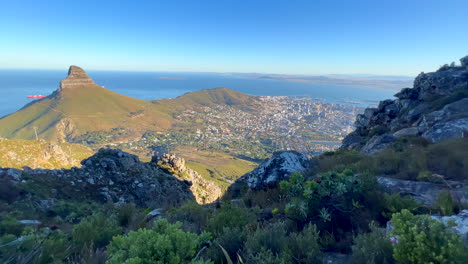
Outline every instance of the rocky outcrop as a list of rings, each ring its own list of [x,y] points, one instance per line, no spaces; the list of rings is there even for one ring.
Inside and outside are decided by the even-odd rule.
[[[187,183],[179,180],[169,174],[165,173],[156,166],[150,163],[142,163],[137,156],[115,149],[100,149],[96,154],[82,161],[82,168],[77,168],[56,170],[36,169],[25,168],[24,170],[0,169],[0,181],[9,181],[15,183],[25,183],[38,186],[38,190],[49,192],[47,193],[30,194],[34,196],[44,196],[61,199],[69,199],[74,200],[89,199],[101,202],[122,203],[132,202],[142,207],[151,208],[165,208],[177,205],[194,198]]]
[[[60,82],[60,86],[59,91],[61,90],[68,89],[72,89],[77,88],[83,86],[96,85],[93,80],[89,77],[83,69],[77,66],[70,66],[68,73],[68,76]]]
[[[404,88],[394,96],[398,99],[381,101],[377,108],[367,108],[364,113],[357,116],[355,124],[356,130],[347,136],[343,141],[341,149],[346,150],[359,150],[366,154],[374,154],[388,147],[399,137],[412,136],[421,136],[432,142],[437,142],[445,139],[462,137],[468,129],[468,76],[467,57],[461,58],[461,66],[451,66],[442,67],[439,71],[431,73],[421,73],[414,81],[413,88]]]
[[[310,165],[310,160],[304,154],[294,151],[283,151],[274,153],[272,157],[266,160],[252,171],[241,177],[237,182],[246,182],[249,188],[254,189],[263,189],[275,186],[281,181],[287,179],[291,173],[305,171]]]
[[[221,197],[223,193],[220,187],[214,183],[205,179],[197,172],[191,169],[186,168],[184,159],[173,154],[164,154],[159,157],[156,156],[152,158],[152,162],[156,162],[160,166],[168,170],[168,172],[172,174],[180,180],[186,181],[190,181],[190,189],[194,195],[198,203],[202,204],[211,203],[217,200]]]
[[[378,177],[377,180],[383,191],[390,193],[398,193],[402,195],[408,195],[414,197],[416,201],[428,206],[434,207],[441,191],[449,191],[454,199],[462,204],[468,204],[468,185],[458,182],[447,181],[443,184],[439,184],[428,182],[412,181],[402,180],[384,177]]]

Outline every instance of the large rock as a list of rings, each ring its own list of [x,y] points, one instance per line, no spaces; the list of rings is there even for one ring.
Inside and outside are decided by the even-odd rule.
[[[274,153],[272,157],[266,160],[255,169],[242,177],[241,180],[246,180],[249,188],[254,189],[262,189],[275,186],[281,181],[287,179],[291,173],[304,171],[306,169],[310,166],[310,161],[304,154],[293,151],[283,151]]]
[[[422,134],[423,137],[432,142],[436,142],[452,138],[463,138],[466,131],[468,131],[468,118],[464,118],[460,119],[446,122],[438,123],[433,126],[428,130]]]
[[[425,182],[402,180],[385,177],[378,177],[377,180],[379,184],[386,193],[397,193],[414,197],[419,202],[428,206],[435,206],[440,192],[449,190],[454,200],[458,201],[463,204],[468,204],[468,185],[457,182],[448,182],[445,184],[440,184]]]
[[[393,144],[396,140],[394,136],[390,134],[385,134],[383,135],[376,135],[369,140],[366,145],[362,148],[361,153],[369,155],[374,154],[380,152]]]
[[[151,161],[156,163],[163,168],[167,168],[174,176],[180,180],[186,181],[190,181],[190,189],[194,195],[197,202],[201,204],[211,203],[217,200],[221,197],[223,193],[220,187],[213,182],[205,179],[197,172],[191,169],[186,168],[184,159],[173,154],[164,154],[160,156],[154,156]]]

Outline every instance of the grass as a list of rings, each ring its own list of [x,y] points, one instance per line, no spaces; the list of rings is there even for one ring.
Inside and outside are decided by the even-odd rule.
[[[80,166],[80,161],[92,155],[93,151],[88,148],[78,144],[62,143],[56,145],[63,151],[63,155],[52,155],[53,153],[48,149],[52,146],[50,142],[42,140],[12,140],[0,139],[0,167],[9,168],[21,168],[24,166],[28,166],[32,168],[45,168],[49,169],[60,168],[69,168],[73,166]]]
[[[422,180],[421,175],[425,174],[429,175],[436,174],[442,175],[444,180],[460,180],[464,181],[468,180],[468,141],[465,139],[456,139],[448,140],[432,144],[427,143],[419,137],[413,138],[402,138],[392,147],[372,156],[366,156],[354,151],[332,152],[326,153],[319,157],[314,159],[316,166],[315,168],[316,172],[324,172],[332,170],[338,170],[346,168],[350,168],[354,171],[361,173],[370,173],[374,175],[387,176],[409,180]]]
[[[224,153],[216,152],[200,151],[190,147],[179,147],[173,152],[177,155],[185,159],[187,167],[196,171],[207,180],[214,182],[224,190],[234,181],[248,172],[254,169],[259,164],[246,160],[237,158]]]

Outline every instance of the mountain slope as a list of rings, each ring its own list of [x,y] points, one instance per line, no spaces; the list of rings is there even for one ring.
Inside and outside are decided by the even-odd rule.
[[[0,136],[8,138],[23,139],[35,139],[35,129],[40,138],[48,140],[69,141],[88,132],[107,131],[120,128],[126,131],[122,137],[137,137],[148,131],[163,131],[169,129],[179,122],[173,118],[173,113],[199,106],[206,106],[216,104],[222,104],[237,105],[244,108],[248,108],[254,105],[255,97],[236,92],[223,88],[189,93],[174,99],[151,101],[141,100],[116,93],[94,83],[92,79],[88,77],[84,70],[76,66],[70,66],[68,77],[61,81],[59,89],[45,98],[32,102],[13,114],[0,119]]]
[[[22,168],[23,166],[27,166],[31,168],[42,168],[46,169],[63,168],[79,167],[81,160],[87,158],[93,154],[92,150],[82,145],[66,143],[58,144],[42,140],[16,140],[0,139],[0,167],[9,168]]]

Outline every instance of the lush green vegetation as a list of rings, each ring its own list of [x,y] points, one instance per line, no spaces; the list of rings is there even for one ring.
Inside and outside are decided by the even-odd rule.
[[[272,189],[255,191],[244,187],[237,193],[228,192],[220,202],[201,206],[192,201],[179,207],[166,210],[162,219],[156,220],[146,215],[152,208],[139,208],[131,204],[112,205],[94,202],[91,197],[62,200],[48,198],[51,183],[37,180],[19,184],[0,185],[0,260],[7,263],[233,263],[320,263],[323,257],[332,253],[347,254],[353,263],[463,263],[468,249],[450,227],[430,218],[428,214],[450,215],[458,212],[466,206],[458,203],[447,193],[441,192],[433,208],[421,205],[410,197],[385,194],[379,188],[375,176],[384,175],[408,179],[439,181],[450,179],[466,179],[463,169],[466,161],[466,141],[456,140],[433,144],[410,138],[403,139],[393,148],[371,157],[364,157],[354,152],[341,152],[327,153],[315,159],[315,169],[300,174],[295,173]],[[25,225],[17,221],[26,219],[38,220],[42,223]],[[391,220],[393,231],[385,230],[385,225]],[[442,178],[432,175],[436,173],[443,174]],[[26,192],[38,197],[25,196]],[[436,157],[435,152],[444,154]]]
[[[379,176],[388,176],[401,179],[414,180],[434,181],[455,180],[464,180],[468,179],[468,145],[468,141],[464,139],[454,139],[434,144],[430,144],[422,138],[416,137],[414,138],[400,138],[398,142],[393,146],[377,154],[370,156],[363,155],[357,152],[348,151],[344,152],[339,151],[326,153],[315,160],[317,165],[316,172],[322,172],[337,169],[349,168],[358,173],[367,173]]]

